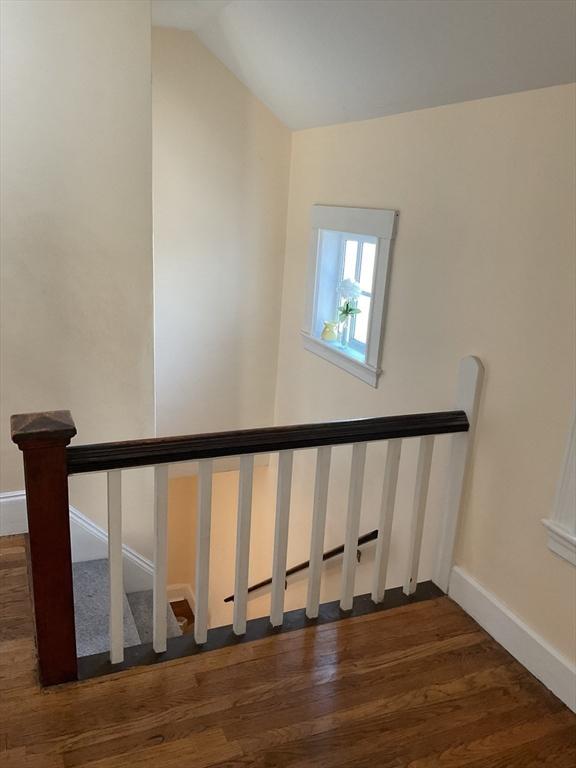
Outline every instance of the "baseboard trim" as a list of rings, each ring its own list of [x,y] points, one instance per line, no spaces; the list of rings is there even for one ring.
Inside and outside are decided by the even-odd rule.
[[[107,532],[88,518],[75,507],[70,506],[70,519],[72,524],[75,524],[81,528],[87,533],[107,546],[108,538]],[[122,547],[123,557],[128,559],[135,565],[140,568],[152,578],[154,571],[154,567],[152,562],[144,557],[127,545],[123,544]]]
[[[492,593],[486,589],[463,568],[454,567],[451,572],[449,596],[457,603],[473,618],[499,643],[573,711],[576,712],[576,667],[516,615]]]
[[[26,500],[24,491],[0,492],[0,535],[5,536],[26,533],[28,529],[27,525],[26,508]]]
[[[168,602],[173,602],[181,600],[186,600],[193,614],[195,613],[195,596],[190,584],[188,583],[176,583],[167,586]]]
[[[75,563],[108,557],[108,539],[107,532],[74,507],[70,505],[70,525],[72,544],[72,558]],[[26,498],[24,490],[14,492],[0,493],[0,536],[27,533],[28,527],[26,509]],[[123,544],[124,585],[127,592],[146,590],[152,588],[154,568],[153,563],[127,545]]]
[[[572,534],[561,525],[554,520],[550,519],[543,519],[542,522],[547,529],[548,533],[548,545],[549,549],[573,565],[576,565],[576,536]]]

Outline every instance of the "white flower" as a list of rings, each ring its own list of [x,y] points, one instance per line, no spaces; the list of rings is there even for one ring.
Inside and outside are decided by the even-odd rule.
[[[349,299],[358,297],[361,293],[361,287],[359,283],[353,280],[348,278],[341,282],[339,288],[340,294],[344,297]]]

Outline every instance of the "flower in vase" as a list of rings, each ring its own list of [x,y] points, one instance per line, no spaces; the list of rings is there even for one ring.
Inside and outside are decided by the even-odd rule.
[[[347,299],[338,309],[340,322],[347,322],[352,317],[359,314],[361,310],[355,306],[354,301]]]
[[[348,278],[340,282],[339,288],[339,292],[342,297],[346,299],[354,299],[358,297],[361,293],[361,287],[359,283],[349,278]]]

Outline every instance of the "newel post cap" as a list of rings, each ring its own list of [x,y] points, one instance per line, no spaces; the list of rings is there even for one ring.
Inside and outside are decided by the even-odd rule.
[[[29,447],[39,447],[53,445],[67,445],[77,432],[71,413],[67,410],[22,414],[11,415],[11,439],[22,449]]]

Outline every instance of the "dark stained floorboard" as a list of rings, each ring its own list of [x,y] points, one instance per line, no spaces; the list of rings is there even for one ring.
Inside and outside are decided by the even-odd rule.
[[[150,667],[139,667],[117,674],[42,691],[38,684],[24,536],[0,538],[0,767],[5,768],[128,768],[133,766],[205,768],[345,768],[573,768],[576,764],[576,717],[447,597],[301,630]]]

